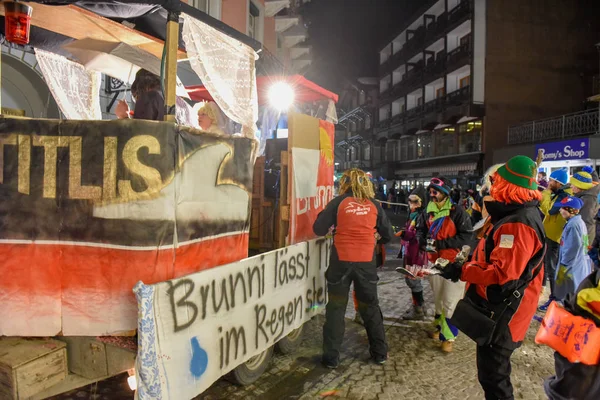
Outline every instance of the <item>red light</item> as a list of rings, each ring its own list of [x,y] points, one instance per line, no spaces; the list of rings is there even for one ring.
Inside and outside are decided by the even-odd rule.
[[[29,43],[30,29],[30,24],[32,11],[31,7],[22,3],[11,1],[4,2],[5,16],[5,36],[8,41],[16,44],[25,45]]]

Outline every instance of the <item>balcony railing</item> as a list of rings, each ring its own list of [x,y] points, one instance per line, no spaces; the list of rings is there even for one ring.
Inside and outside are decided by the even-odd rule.
[[[463,59],[467,60],[471,53],[471,45],[469,40],[468,42],[463,44],[449,52],[447,56],[447,65],[452,65],[459,62]]]
[[[599,132],[599,123],[600,117],[598,109],[593,109],[541,120],[533,121],[508,128],[508,144],[515,144],[532,143],[549,140],[594,134]]]
[[[469,15],[470,11],[470,0],[462,0],[456,7],[448,12],[448,24],[453,24],[459,21],[463,18]]]
[[[470,86],[466,86],[464,87],[449,93],[445,97],[445,101],[446,105],[455,105],[462,104],[470,99]]]

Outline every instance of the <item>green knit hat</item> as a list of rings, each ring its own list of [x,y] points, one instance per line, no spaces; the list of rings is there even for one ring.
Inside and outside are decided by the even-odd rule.
[[[511,183],[524,188],[532,190],[537,190],[538,186],[536,181],[537,169],[536,163],[530,158],[526,156],[516,156],[508,160],[503,166],[501,166],[497,171],[500,176]]]

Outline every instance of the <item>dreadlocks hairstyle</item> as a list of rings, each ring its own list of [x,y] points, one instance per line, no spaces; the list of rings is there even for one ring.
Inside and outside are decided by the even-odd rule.
[[[361,202],[375,197],[373,185],[365,172],[356,168],[345,170],[340,180],[340,186],[339,193],[344,194],[351,190],[353,197]]]
[[[532,190],[518,186],[509,182],[503,178],[495,171],[490,177],[492,182],[490,193],[494,200],[500,202],[507,204],[511,203],[514,204],[521,204],[535,200],[541,200],[542,196],[541,192],[537,190]]]

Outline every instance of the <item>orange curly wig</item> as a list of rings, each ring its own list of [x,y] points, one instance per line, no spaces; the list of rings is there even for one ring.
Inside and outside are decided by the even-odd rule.
[[[492,176],[492,185],[490,190],[490,194],[494,199],[496,201],[508,204],[510,203],[517,204],[521,204],[535,200],[541,200],[542,196],[540,191],[527,189],[516,185],[509,182],[503,178],[496,172]]]

